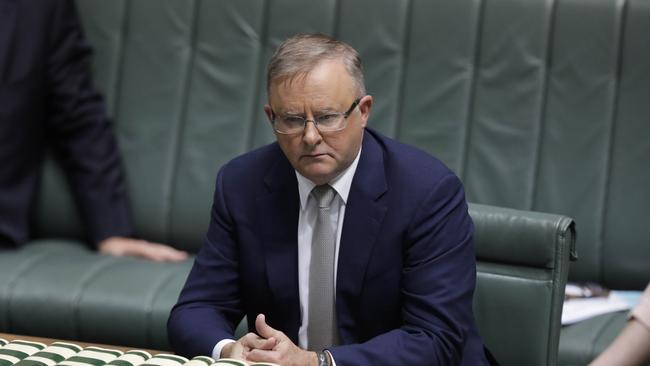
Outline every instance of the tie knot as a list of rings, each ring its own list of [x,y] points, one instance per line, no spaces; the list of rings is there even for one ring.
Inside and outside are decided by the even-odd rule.
[[[319,208],[329,208],[335,196],[335,190],[328,184],[327,184],[317,186],[312,189],[312,193],[314,197],[317,201]]]

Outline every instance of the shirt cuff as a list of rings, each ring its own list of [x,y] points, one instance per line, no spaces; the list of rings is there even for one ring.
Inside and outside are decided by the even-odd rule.
[[[223,339],[217,343],[213,349],[212,356],[215,360],[217,360],[222,357],[221,356],[221,352],[224,346],[230,343],[232,343],[236,342],[235,340],[231,339]]]
[[[332,362],[332,366],[336,366],[336,363],[334,358],[332,354],[332,353],[327,350],[324,351],[325,353],[326,351],[329,356]]]

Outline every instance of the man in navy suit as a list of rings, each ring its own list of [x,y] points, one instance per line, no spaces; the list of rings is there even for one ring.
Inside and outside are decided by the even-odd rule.
[[[168,323],[170,341],[178,353],[190,356],[202,354],[290,365],[486,365],[483,345],[473,319],[472,299],[475,282],[475,260],[472,237],[473,229],[460,180],[439,161],[425,153],[396,142],[366,128],[374,99],[366,94],[359,56],[350,46],[324,35],[297,35],[285,41],[274,54],[268,68],[267,84],[269,100],[265,108],[278,141],[239,157],[226,164],[218,173],[210,226],[204,243]],[[332,292],[312,281],[321,260],[316,243],[326,243],[320,227],[331,226],[334,259]],[[245,314],[251,331],[235,342],[232,331]],[[334,315],[332,328],[315,320],[327,313],[330,302]],[[331,203],[322,204],[320,191],[334,192]]]
[[[71,0],[0,0],[0,249],[18,247],[30,239],[30,222],[46,149],[52,148],[67,174],[88,233],[89,240],[101,252],[114,255],[131,255],[156,260],[183,260],[187,255],[168,246],[130,238],[132,229],[119,153],[102,98],[93,87],[90,69],[90,49],[84,39],[74,4]]]

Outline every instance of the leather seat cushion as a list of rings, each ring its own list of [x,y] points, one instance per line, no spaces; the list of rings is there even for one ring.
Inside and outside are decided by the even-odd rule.
[[[8,332],[113,344],[127,344],[134,347],[169,349],[165,326],[169,311],[175,302],[192,265],[193,258],[179,263],[159,263],[131,258],[118,258],[98,254],[77,242],[61,240],[40,240],[26,245],[19,250],[3,252],[0,256],[0,266],[3,270],[0,283],[0,328]]]

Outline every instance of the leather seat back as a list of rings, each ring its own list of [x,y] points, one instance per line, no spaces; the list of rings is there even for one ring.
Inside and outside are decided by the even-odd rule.
[[[475,226],[475,242],[477,257],[477,284],[474,296],[474,313],[483,341],[501,365],[557,365],[562,305],[564,300],[564,288],[567,280],[570,257],[575,254],[575,226],[573,220],[563,216],[523,211],[474,204],[469,207]]]

